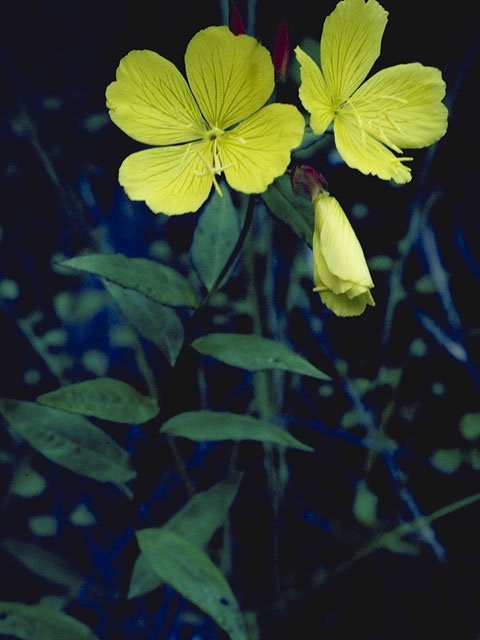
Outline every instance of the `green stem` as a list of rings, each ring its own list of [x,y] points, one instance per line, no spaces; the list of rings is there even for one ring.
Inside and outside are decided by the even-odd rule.
[[[185,328],[185,335],[183,344],[173,370],[169,385],[170,391],[163,395],[168,401],[175,397],[175,389],[180,387],[185,381],[186,376],[185,373],[186,355],[192,336],[193,330],[201,315],[202,310],[204,310],[210,300],[220,287],[228,273],[234,264],[244,244],[249,229],[251,225],[255,203],[255,195],[250,195],[248,203],[243,226],[237,241],[232,251],[220,273],[216,279],[213,285],[190,318]],[[190,497],[196,492],[188,476],[185,466],[174,442],[172,438],[167,438],[168,443],[178,472],[182,479],[187,493]],[[167,407],[164,414],[166,419],[173,412]]]

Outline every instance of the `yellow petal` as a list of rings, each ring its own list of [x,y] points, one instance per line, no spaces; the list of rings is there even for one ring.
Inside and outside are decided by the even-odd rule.
[[[172,215],[197,211],[209,195],[213,181],[212,173],[208,168],[213,164],[213,143],[209,141],[148,149],[132,154],[125,159],[119,170],[119,181],[131,200],[143,200],[154,213],[161,213]]]
[[[231,187],[245,193],[262,193],[274,179],[284,173],[289,163],[291,150],[301,144],[304,130],[304,118],[295,106],[276,103],[266,106],[217,140],[220,158],[226,178]]]
[[[320,292],[320,297],[322,301],[332,312],[341,317],[348,317],[361,315],[365,310],[367,304],[373,306],[375,306],[370,290],[356,297],[351,299],[345,294],[336,295],[330,291]]]
[[[374,286],[365,259],[361,246],[344,212],[336,199],[326,194],[322,194],[315,201],[315,228],[313,241],[314,273],[315,290],[319,292],[321,299],[327,307],[339,316],[351,316],[360,315],[365,309],[366,305],[375,305],[370,289]]]
[[[320,45],[320,57],[322,71],[333,102],[339,107],[344,99],[348,98],[366,77],[380,53],[381,42],[387,19],[388,14],[376,0],[342,0],[325,20]]]
[[[411,169],[402,163],[413,159],[409,157],[397,157],[385,144],[369,133],[352,111],[343,108],[337,116],[334,123],[334,130],[335,142],[338,152],[349,167],[356,169],[367,175],[372,174],[386,180],[392,179],[399,184],[408,183],[411,179]]]
[[[448,112],[446,106],[441,101],[445,95],[446,88],[439,69],[424,66],[418,62],[390,67],[375,74],[358,89],[344,108],[351,108],[368,133],[393,148],[419,148],[430,145],[442,137],[446,133]]]
[[[252,37],[245,35],[234,36],[227,27],[210,27],[200,31],[191,40],[186,50],[185,59],[186,73],[190,86],[204,116],[211,126],[224,129],[239,122],[262,107],[270,96],[274,87],[274,69],[269,52]]]
[[[317,64],[298,45],[295,49],[296,56],[300,66],[301,84],[299,90],[299,97],[305,109],[311,114],[310,125],[313,131],[317,135],[321,135],[327,128],[333,119],[334,109],[326,85],[324,78]]]
[[[172,63],[155,52],[146,50],[135,50],[126,55],[120,62],[116,75],[116,80],[107,87],[106,94],[107,104],[112,121],[129,136],[145,144],[158,145],[174,144],[199,139],[206,130],[206,125],[185,79]]]

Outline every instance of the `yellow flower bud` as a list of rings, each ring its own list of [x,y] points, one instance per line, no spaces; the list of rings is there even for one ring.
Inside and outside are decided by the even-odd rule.
[[[349,221],[338,201],[324,192],[314,200],[315,214],[315,225],[313,241],[314,273],[315,291],[319,292],[322,302],[338,316],[356,316],[363,313],[367,305],[376,306],[370,291],[374,285],[361,246]]]

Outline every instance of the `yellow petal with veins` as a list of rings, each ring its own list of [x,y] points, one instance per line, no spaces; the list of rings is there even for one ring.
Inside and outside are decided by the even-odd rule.
[[[107,87],[106,93],[107,105],[112,121],[129,136],[142,143],[154,145],[164,145],[175,144],[198,139],[208,130],[185,79],[172,63],[155,52],[146,50],[133,50],[122,59],[116,73],[116,80]]]
[[[143,200],[154,213],[163,213],[169,215],[188,213],[198,210],[208,197],[213,183],[213,144],[210,140],[187,144],[147,149],[130,155],[123,162],[119,171],[119,182],[124,188],[129,198],[133,200]]]
[[[220,159],[227,181],[232,188],[245,193],[262,193],[274,179],[284,173],[290,161],[291,150],[301,144],[304,130],[304,118],[295,106],[276,103],[266,106],[217,140]]]
[[[354,92],[366,77],[380,54],[382,36],[386,26],[388,14],[376,0],[342,0],[325,20],[320,45],[320,59],[322,72],[328,88],[332,102],[337,106]]]
[[[204,116],[211,126],[223,130],[239,122],[256,111],[266,103],[274,88],[274,70],[269,51],[252,37],[245,35],[233,36],[228,27],[208,27],[194,35],[187,47],[185,58],[186,73],[190,86]]]
[[[372,174],[384,180],[392,179],[399,184],[408,183],[411,179],[411,168],[402,164],[406,161],[411,161],[412,157],[397,156],[382,142],[376,137],[368,132],[352,111],[342,110],[335,119],[334,126],[335,143],[339,153],[348,166],[358,170],[365,174]]]
[[[448,110],[441,101],[445,95],[446,87],[439,69],[425,66],[419,63],[412,63],[393,66],[380,71],[367,80],[344,106],[345,110],[352,110],[367,132],[393,148],[420,148],[434,143],[444,135],[447,129]]]
[[[310,126],[316,135],[322,135],[332,121],[334,114],[334,108],[323,76],[318,66],[310,56],[297,46],[295,49],[296,56],[300,66],[301,84],[299,90],[299,97],[305,109],[311,113]]]

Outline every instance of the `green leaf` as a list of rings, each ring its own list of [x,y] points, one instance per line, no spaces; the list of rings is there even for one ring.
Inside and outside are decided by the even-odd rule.
[[[2,538],[0,541],[0,546],[2,550],[8,553],[18,561],[24,567],[41,578],[62,588],[69,598],[74,599],[78,598],[80,590],[85,587],[87,577],[81,575],[76,568],[71,563],[54,552],[46,549],[42,546],[32,543],[24,542],[14,538]]]
[[[289,225],[299,238],[305,241],[310,247],[312,246],[314,229],[314,208],[312,202],[304,198],[293,193],[289,177],[284,175],[275,180],[261,196],[271,213],[279,219]]]
[[[269,369],[282,369],[324,380],[332,379],[328,375],[319,370],[302,357],[281,343],[255,335],[246,335],[231,333],[214,333],[198,338],[193,341],[191,346],[201,353],[213,357],[230,365],[253,371]]]
[[[236,495],[241,478],[236,482],[225,482],[217,484],[208,490],[195,495],[186,503],[184,507],[171,517],[163,527],[174,531],[199,548],[205,547],[217,529],[224,524],[230,507]],[[162,584],[162,580],[154,570],[143,554],[140,554],[135,563],[132,573],[129,589],[128,597],[133,598],[143,595],[157,588]]]
[[[26,498],[35,497],[41,494],[45,489],[47,484],[45,478],[27,464],[22,464],[17,466],[10,486],[10,492],[14,495]]]
[[[125,482],[135,477],[136,473],[130,468],[129,454],[104,432],[82,416],[29,402],[0,398],[0,411],[13,429],[19,434],[34,448],[52,461],[72,471],[100,481]]]
[[[236,209],[232,202],[230,191],[225,187],[222,197],[214,190],[200,217],[194,233],[191,249],[192,262],[200,278],[208,290],[211,289],[230,255],[238,239],[240,232],[239,220]]]
[[[434,452],[430,459],[433,466],[439,470],[446,473],[453,473],[457,471],[461,464],[463,459],[462,451],[458,448],[453,448],[451,449],[440,449]]]
[[[169,435],[188,438],[192,440],[201,442],[206,441],[235,440],[233,441],[252,440],[273,443],[305,451],[311,452],[315,450],[296,439],[285,430],[247,415],[240,415],[227,412],[218,412],[205,410],[180,413],[166,421],[162,426],[160,431]]]
[[[460,431],[463,437],[468,440],[474,440],[480,437],[480,411],[475,413],[466,413],[461,417],[459,425]]]
[[[157,303],[132,289],[126,289],[111,282],[104,281],[105,286],[114,299],[124,316],[138,331],[142,335],[157,346],[173,367],[176,361],[184,340],[184,331],[182,323],[173,309]]]
[[[158,528],[144,529],[136,532],[139,547],[161,579],[165,581],[184,597],[193,603],[215,620],[218,625],[227,632],[232,640],[247,640],[245,627],[237,601],[225,578],[206,553],[177,533],[164,527]]]
[[[360,523],[366,526],[373,526],[376,522],[377,518],[376,517],[378,498],[374,493],[369,490],[364,480],[361,480],[357,486],[353,506],[353,514]]]
[[[8,602],[2,601],[0,605],[0,633],[13,635],[18,638],[25,640],[59,640],[65,638],[72,640],[97,640],[97,636],[83,623],[62,612],[56,611],[40,605],[28,605],[16,602]]]
[[[75,257],[60,263],[62,266],[87,272],[96,275],[116,284],[139,292],[157,302],[170,306],[180,306],[197,307],[198,303],[195,292],[189,282],[175,270],[154,261],[143,258],[129,258],[121,254],[91,254]]]
[[[205,547],[217,529],[224,525],[230,508],[237,493],[243,473],[239,480],[222,482],[215,485],[208,490],[195,495],[176,513],[172,516],[164,526],[176,532],[200,548]]]
[[[59,409],[107,420],[124,423],[140,424],[149,420],[158,414],[159,408],[155,400],[142,394],[125,382],[111,378],[105,377],[85,381],[63,387],[51,392],[40,395],[37,399],[39,403]]]

